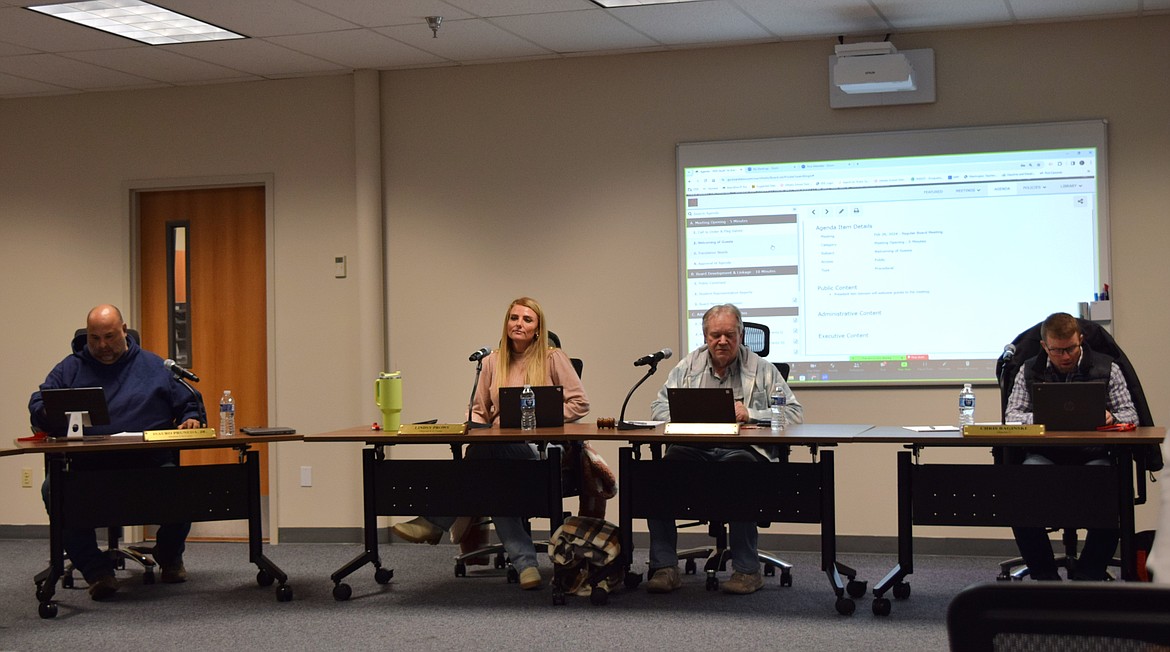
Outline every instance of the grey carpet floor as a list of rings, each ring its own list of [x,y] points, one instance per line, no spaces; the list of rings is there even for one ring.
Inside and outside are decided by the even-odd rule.
[[[32,577],[46,565],[46,540],[0,540],[0,650],[444,650],[567,649],[678,650],[947,650],[945,615],[949,601],[963,586],[995,579],[996,559],[929,556],[916,558],[910,599],[894,601],[892,615],[878,618],[870,612],[871,595],[859,599],[854,616],[838,615],[827,577],[819,571],[819,554],[795,553],[783,556],[795,565],[793,587],[781,587],[777,578],[767,578],[765,589],[746,597],[705,591],[703,575],[685,576],[683,589],[669,595],[650,595],[641,588],[614,593],[605,606],[593,606],[587,598],[569,596],[565,606],[552,606],[552,590],[524,591],[505,581],[503,571],[472,569],[468,578],[455,578],[452,563],[454,546],[383,545],[380,551],[385,567],[395,570],[390,584],[376,584],[373,566],[365,566],[346,579],[354,591],[350,601],[334,601],[330,574],[360,552],[358,545],[324,544],[286,544],[265,547],[266,555],[288,574],[294,600],[278,603],[273,587],[259,587],[244,543],[191,542],[185,559],[191,580],[181,585],[143,584],[138,570],[122,571],[123,589],[107,602],[91,602],[79,577],[75,589],[58,589],[59,614],[54,619],[39,618]],[[849,554],[841,557],[872,587],[896,561],[890,555]],[[636,553],[636,571],[645,569],[645,550]],[[540,564],[547,581],[553,570],[545,556]]]

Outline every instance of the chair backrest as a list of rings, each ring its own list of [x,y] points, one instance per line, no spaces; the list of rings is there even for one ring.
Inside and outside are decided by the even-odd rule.
[[[583,361],[578,358],[570,358],[570,361],[579,378],[582,378],[583,368]],[[554,332],[549,331],[548,336],[551,344],[558,348],[563,348],[559,338]]]
[[[1088,320],[1078,319],[1084,340],[1091,350],[1114,358],[1124,377],[1138,415],[1139,426],[1154,426],[1151,412],[1139,379],[1130,361],[1109,332],[1097,323]],[[1006,361],[1001,358],[996,364],[996,373],[1001,392],[1001,416],[1005,413],[1008,400],[1020,367],[1028,360],[1037,355],[1045,355],[1040,345],[1040,322],[1018,335],[1011,344],[1016,348],[1011,360]]]
[[[141,346],[142,341],[139,332],[134,329],[127,329],[127,333],[128,337]],[[75,331],[74,339],[81,336],[85,336],[87,333],[87,328],[80,328]]]
[[[743,324],[744,329],[743,338],[743,344],[756,354],[762,357],[766,357],[770,350],[770,330],[768,326],[757,323],[744,321]]]
[[[968,587],[955,596],[947,610],[947,627],[952,652],[979,652],[997,649],[1067,649],[1121,650],[1146,649],[1131,642],[1137,641],[1170,646],[1170,587],[1137,583],[1107,582],[994,582]]]

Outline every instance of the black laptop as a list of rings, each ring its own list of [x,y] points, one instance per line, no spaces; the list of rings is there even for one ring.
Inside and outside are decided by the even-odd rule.
[[[564,409],[563,386],[555,386],[532,386],[536,401],[536,426],[540,428],[564,426]],[[523,387],[499,387],[499,424],[501,428],[521,428],[520,397]]]
[[[734,396],[731,388],[667,388],[667,395],[670,412],[671,421],[678,423],[733,423],[737,421],[735,413]]]
[[[1106,399],[1107,395],[1106,384],[1099,382],[1039,382],[1032,385],[1033,422],[1044,425],[1047,431],[1081,431],[1094,430],[1105,423]]]

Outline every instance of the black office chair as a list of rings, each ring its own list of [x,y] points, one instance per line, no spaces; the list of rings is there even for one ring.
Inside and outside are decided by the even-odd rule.
[[[1154,426],[1150,409],[1133,365],[1108,331],[1095,322],[1078,318],[1084,341],[1092,351],[1113,357],[1122,372],[1138,415],[1139,426]],[[1001,357],[996,366],[996,374],[1000,389],[1001,416],[1006,414],[1007,404],[1020,368],[1026,361],[1038,355],[1045,355],[1040,343],[1040,322],[1018,335],[1011,343],[1015,352],[1010,358]],[[1135,454],[1138,488],[1137,505],[1145,502],[1145,472],[1160,470],[1162,463],[1160,449],[1153,445],[1143,450],[1143,454]],[[1076,528],[1050,528],[1050,532],[1061,531],[1064,553],[1056,556],[1057,567],[1065,569],[1070,576],[1075,570],[1079,540]],[[999,580],[1022,580],[1029,572],[1021,557],[1017,557],[1000,562]],[[1022,463],[1022,453],[1018,447],[1003,447],[992,450],[997,463]],[[1120,560],[1114,559],[1110,565],[1120,567]]]
[[[580,495],[581,487],[583,449],[579,442],[573,442],[563,446],[561,475],[562,495],[568,497]],[[496,569],[508,568],[508,582],[518,582],[518,575],[508,564],[506,552],[500,542],[461,553],[455,557],[455,576],[460,577],[466,576],[466,567],[472,560],[489,557],[493,558],[492,564]],[[583,361],[578,358],[569,358],[578,378],[582,377],[583,369]],[[560,338],[555,332],[549,331],[548,335],[551,345],[562,349]],[[547,551],[549,541],[537,541],[533,543],[539,551]],[[472,524],[468,528],[481,528],[491,523],[489,518]]]
[[[112,562],[116,571],[125,569],[127,560],[139,564],[143,569],[143,584],[154,584],[156,563],[149,555],[153,555],[153,547],[143,546],[129,546],[124,548],[119,545],[123,532],[122,525],[106,527],[107,548],[105,552]],[[70,563],[65,567],[61,582],[63,588],[74,588],[74,566]],[[141,338],[137,330],[128,328],[128,338],[141,345]],[[75,331],[74,339],[87,336],[87,330],[83,328]],[[48,470],[46,465],[46,474]]]
[[[684,573],[689,574],[697,574],[697,559],[705,559],[704,570],[708,577],[708,588],[713,588],[715,584],[714,579],[716,571],[726,571],[731,556],[728,541],[727,522],[711,522],[698,521],[693,523],[684,523],[679,527],[691,527],[699,525],[707,525],[709,534],[714,540],[714,545],[687,549],[678,552],[677,557],[684,562]],[[766,325],[750,322],[744,322],[743,344],[762,358],[770,351],[770,330]],[[781,586],[791,586],[792,579],[791,572],[793,565],[766,551],[758,550],[758,557],[764,568],[764,575],[773,577],[777,568],[781,569]],[[782,362],[773,362],[786,382],[791,365]],[[779,462],[787,461],[789,451],[787,447],[783,447],[779,456]],[[768,523],[762,523],[760,527],[768,527]]]
[[[1170,588],[1140,583],[1037,583],[990,583],[974,585],[963,590],[950,603],[947,613],[947,630],[952,652],[990,652],[994,650],[1164,650],[1170,641]]]

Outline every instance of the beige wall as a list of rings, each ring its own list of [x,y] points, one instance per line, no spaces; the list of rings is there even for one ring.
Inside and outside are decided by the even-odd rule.
[[[1170,16],[1143,19],[899,35],[898,47],[936,50],[938,101],[935,105],[829,110],[827,78],[828,41],[382,73],[382,94],[390,366],[405,375],[406,420],[462,420],[475,366],[463,356],[497,340],[506,303],[522,293],[539,298],[570,353],[585,360],[584,380],[597,416],[616,416],[625,393],[638,376],[630,361],[663,345],[679,350],[674,148],[678,142],[1100,118],[1109,120],[1115,332],[1135,362],[1159,423],[1170,422],[1164,291],[1168,275],[1158,261],[1169,235],[1170,133]],[[358,345],[360,301],[355,279],[332,279],[332,257],[359,251],[354,198],[353,88],[346,76],[293,81],[4,101],[0,107],[0,287],[17,324],[0,343],[6,371],[0,378],[0,419],[16,428],[27,422],[26,397],[62,353],[70,331],[97,301],[131,302],[129,220],[120,191],[129,180],[271,173],[274,180],[274,403],[277,421],[308,432],[376,420],[364,369],[382,352]],[[354,527],[359,526],[356,446],[281,444],[276,469],[279,527]],[[839,532],[888,536],[894,534],[894,446],[844,446],[837,454]],[[955,389],[800,390],[810,421],[889,424],[952,420]],[[18,489],[19,469],[40,461],[0,459],[0,524],[44,523],[36,492]],[[998,402],[993,388],[980,388],[977,419],[994,419]],[[646,417],[655,380],[635,393],[629,417]],[[930,459],[987,460],[983,452],[930,451]],[[1044,243],[1011,243],[1009,255],[1036,255]],[[314,488],[296,486],[302,465],[314,466]],[[1004,253],[960,252],[999,265]],[[1139,511],[1139,526],[1149,527],[1153,509]],[[792,526],[776,526],[780,532],[812,531]],[[614,447],[602,450],[616,465]]]

